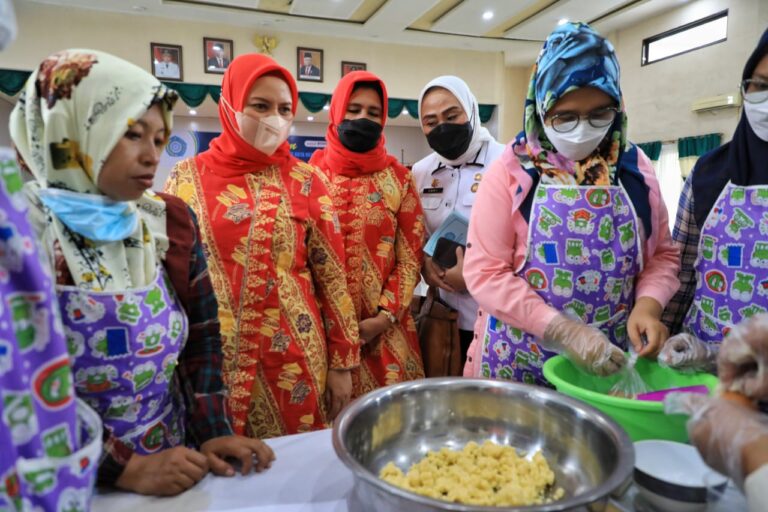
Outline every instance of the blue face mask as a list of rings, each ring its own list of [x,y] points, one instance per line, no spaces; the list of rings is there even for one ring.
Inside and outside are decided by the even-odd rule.
[[[114,201],[104,196],[48,188],[40,190],[38,194],[43,204],[65,225],[71,230],[91,240],[99,242],[115,242],[129,237],[136,229],[138,225],[138,216],[135,209],[131,208],[130,203]]]

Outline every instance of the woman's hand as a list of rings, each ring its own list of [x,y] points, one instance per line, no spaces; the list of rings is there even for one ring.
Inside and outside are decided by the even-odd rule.
[[[665,411],[669,414],[686,414],[690,416],[687,426],[691,441],[697,448],[708,465],[718,471],[732,478],[741,489],[745,479],[751,472],[768,463],[768,416],[723,398],[711,398],[701,395],[681,393],[672,393],[665,400]]]
[[[669,336],[668,329],[660,320],[663,309],[661,305],[655,300],[649,297],[640,297],[636,302],[630,314],[627,324],[627,329],[630,340],[638,355],[642,357],[655,357],[662,345],[666,341]],[[648,343],[643,344],[643,335]]]
[[[546,349],[564,354],[574,363],[590,373],[602,376],[610,375],[619,371],[626,363],[626,357],[620,349],[611,343],[603,332],[578,320],[573,320],[562,314],[558,314],[547,326],[541,341],[542,346]]]
[[[359,322],[359,327],[360,339],[365,343],[371,343],[383,333],[387,331],[392,325],[392,324],[385,314],[380,312],[374,317],[368,318]]]
[[[245,475],[250,473],[253,468],[257,473],[269,468],[275,457],[273,450],[261,440],[235,435],[231,435],[210,439],[201,445],[200,452],[206,457],[211,471],[218,476],[233,476],[235,472],[234,468],[226,462],[225,458],[234,458],[239,460],[241,464],[241,473]]]
[[[463,271],[464,251],[463,247],[457,247],[456,250],[457,263],[452,267],[444,271],[443,281],[451,287],[455,292],[465,292],[467,289],[463,276]]]
[[[351,400],[352,390],[351,370],[329,370],[327,376],[326,390],[325,397],[328,414],[328,421],[332,422],[347,403]]]
[[[165,496],[174,496],[192,487],[206,476],[209,469],[208,459],[202,454],[196,451],[185,447],[179,446],[150,455],[143,455],[133,454],[115,484],[118,488],[144,495]]]
[[[424,263],[422,267],[422,274],[426,283],[431,286],[437,287],[452,293],[456,291],[452,286],[445,281],[446,271],[434,262],[431,257],[424,255]]]

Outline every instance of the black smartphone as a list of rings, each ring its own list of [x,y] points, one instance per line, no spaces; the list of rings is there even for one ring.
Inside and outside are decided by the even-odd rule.
[[[438,239],[433,255],[433,261],[443,268],[446,269],[454,267],[457,263],[456,250],[460,246],[463,250],[465,246],[452,240],[442,237]]]

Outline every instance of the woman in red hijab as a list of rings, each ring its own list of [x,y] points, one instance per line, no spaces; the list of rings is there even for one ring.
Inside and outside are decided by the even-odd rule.
[[[219,110],[222,134],[211,142],[210,149],[175,166],[165,190],[182,198],[197,214],[207,252],[210,273],[218,301],[224,356],[224,376],[229,389],[235,432],[265,438],[324,428],[350,399],[352,388],[350,370],[359,366],[360,352],[357,321],[344,278],[342,236],[328,191],[328,181],[320,172],[290,155],[287,139],[297,105],[297,88],[289,72],[267,56],[253,54],[236,57],[224,75]]]
[[[326,132],[327,148],[314,153],[310,162],[325,171],[331,181],[335,207],[339,214],[344,238],[347,282],[359,323],[363,360],[359,370],[353,371],[354,397],[382,386],[424,377],[424,373],[414,321],[409,308],[414,288],[419,281],[424,233],[423,213],[410,171],[386,152],[382,130],[387,117],[387,95],[384,83],[375,74],[356,70],[340,80],[333,94],[330,107],[330,123]]]

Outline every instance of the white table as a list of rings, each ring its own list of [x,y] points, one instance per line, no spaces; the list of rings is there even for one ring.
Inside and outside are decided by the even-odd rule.
[[[193,488],[178,496],[169,498],[154,498],[119,492],[97,494],[92,503],[92,512],[191,512],[195,511],[262,512],[348,512],[346,497],[353,485],[353,475],[337,457],[332,447],[331,430],[314,432],[265,440],[275,450],[276,460],[268,471],[247,476],[217,477],[210,474]],[[635,497],[637,491],[633,485],[617,504],[607,510],[614,512],[636,511],[647,512],[651,509],[640,506]],[[737,512],[746,510],[744,499],[734,488],[730,488],[728,504],[719,504],[713,508],[713,512]]]
[[[96,512],[189,512],[193,511],[316,512],[347,512],[346,496],[353,484],[353,475],[336,456],[331,443],[331,429],[315,432],[277,438],[266,441],[276,453],[276,460],[270,469],[262,473],[243,476],[239,474],[233,477],[217,477],[210,474],[193,488],[176,497],[166,498],[155,498],[120,492],[100,493],[93,499],[91,511]]]

